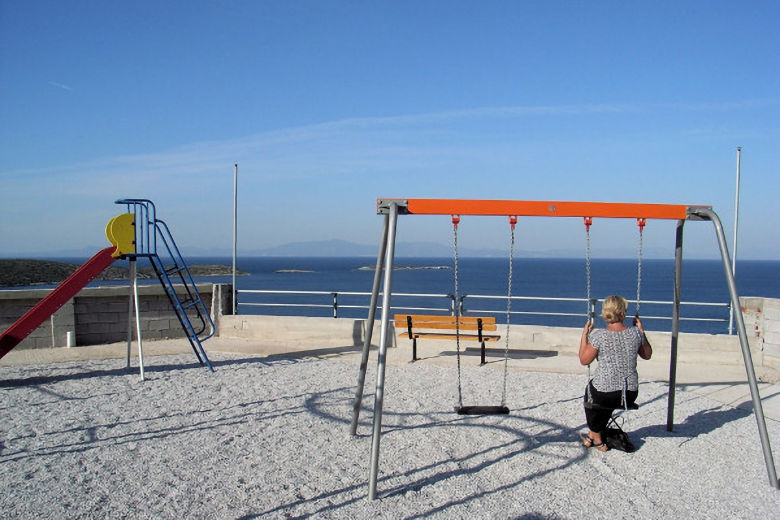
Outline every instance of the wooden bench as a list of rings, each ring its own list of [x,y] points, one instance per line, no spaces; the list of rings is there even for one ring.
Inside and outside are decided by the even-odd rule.
[[[479,341],[481,345],[481,364],[485,365],[485,341],[497,341],[501,335],[489,334],[484,334],[484,331],[496,331],[497,329],[495,317],[462,316],[456,321],[456,316],[434,315],[422,315],[396,314],[394,318],[396,330],[406,330],[398,335],[407,336],[412,342],[412,361],[417,361],[417,339],[423,337],[454,340],[458,338],[457,331],[461,340],[472,341]],[[476,333],[465,332],[463,331],[476,331]]]

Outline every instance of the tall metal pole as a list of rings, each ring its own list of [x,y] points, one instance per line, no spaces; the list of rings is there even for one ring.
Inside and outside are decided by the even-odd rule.
[[[129,370],[131,366],[131,348],[133,332],[134,292],[135,281],[136,277],[136,258],[129,258],[129,298],[128,315],[127,338],[126,361],[126,366]]]
[[[738,244],[738,222],[739,212],[740,178],[741,148],[739,145],[737,148],[736,184],[735,191],[735,207],[733,245],[732,271],[735,275],[736,271],[737,248]],[[729,324],[729,335],[733,334],[733,329],[734,309],[732,305],[730,309]]]
[[[142,337],[140,321],[140,311],[137,278],[137,262],[136,258],[129,258],[130,295],[128,318],[127,353],[127,367],[130,368],[130,360],[132,336],[132,328],[135,323],[138,346],[139,370],[141,379],[144,380],[144,365],[143,356]],[[135,322],[133,323],[133,314],[135,317]]]
[[[136,269],[132,274],[133,278],[132,282],[133,292],[134,312],[135,316],[136,333],[138,344],[139,371],[141,380],[144,380],[144,365],[143,354],[142,339],[140,319],[140,310],[137,279],[137,264]],[[134,266],[137,263],[133,262]]]
[[[238,163],[234,163],[234,174],[233,178],[234,182],[233,193],[233,227],[232,262],[232,314],[237,315],[237,305],[236,272],[237,244],[237,181]]]
[[[377,484],[384,392],[386,357],[388,340],[389,318],[391,310],[391,303],[392,281],[394,265],[394,255],[398,209],[398,205],[393,201],[389,208],[389,226],[387,239],[386,254],[384,265],[384,287],[382,297],[382,310],[378,359],[377,366],[376,383],[370,470],[369,479],[369,500],[377,499]]]

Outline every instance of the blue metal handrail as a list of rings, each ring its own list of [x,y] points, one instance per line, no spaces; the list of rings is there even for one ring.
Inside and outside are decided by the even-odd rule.
[[[126,205],[128,212],[134,213],[135,231],[135,254],[125,255],[131,258],[144,257],[149,259],[187,337],[199,361],[206,364],[209,369],[213,370],[201,343],[215,334],[215,327],[209,311],[197,290],[195,283],[166,223],[156,218],[156,209],[153,202],[147,199],[120,199],[115,203]],[[172,277],[177,277],[184,290],[184,294],[177,294]],[[193,325],[192,319],[198,320],[198,326]],[[161,251],[158,251],[158,244],[162,245]]]

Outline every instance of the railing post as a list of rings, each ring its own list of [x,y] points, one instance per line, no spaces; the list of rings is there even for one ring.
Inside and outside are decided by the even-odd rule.
[[[338,316],[338,295],[337,291],[332,293],[333,303],[333,318],[337,318]]]

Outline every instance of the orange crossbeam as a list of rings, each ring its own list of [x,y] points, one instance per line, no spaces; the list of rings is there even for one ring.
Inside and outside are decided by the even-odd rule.
[[[402,207],[405,202],[405,213],[412,214],[447,215],[531,216],[554,217],[587,217],[664,219],[683,220],[688,218],[689,210],[704,206],[696,206],[665,204],[547,201],[472,200],[463,199],[379,199],[379,206],[395,201]]]

